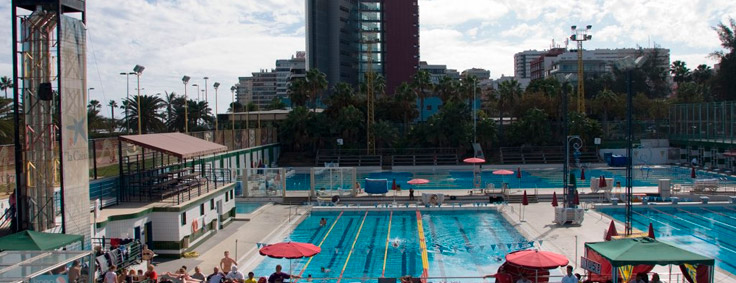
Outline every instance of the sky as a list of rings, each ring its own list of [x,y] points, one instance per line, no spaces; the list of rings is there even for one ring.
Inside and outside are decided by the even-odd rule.
[[[305,50],[305,0],[88,0],[87,4],[88,46],[88,87],[93,88],[89,96],[105,105],[112,99],[119,101],[126,96],[126,77],[118,74],[132,71],[136,63],[146,67],[140,79],[141,93],[153,95],[168,92],[183,93],[182,75],[192,76],[187,92],[191,98],[197,91],[193,84],[205,85],[204,77],[209,77],[207,90],[210,104],[214,105],[213,82],[222,83],[218,92],[218,111],[225,112],[231,100],[230,87],[237,82],[237,78],[264,69],[274,68],[275,60],[288,58],[298,51]],[[513,74],[513,54],[525,50],[548,50],[554,42],[563,46],[572,26],[592,25],[592,40],[585,43],[584,48],[629,48],[658,46],[671,49],[671,61],[682,60],[692,69],[700,64],[716,64],[707,54],[721,49],[720,42],[712,27],[736,15],[736,0],[577,0],[567,1],[529,0],[419,0],[420,14],[420,59],[431,64],[443,64],[460,71],[475,67],[490,70],[492,78]],[[11,21],[0,21],[0,76],[12,76]],[[10,15],[10,1],[1,1],[0,14]],[[130,94],[136,94],[136,79],[133,75],[130,79]],[[105,107],[101,113],[109,117],[111,108]],[[116,110],[116,117],[121,118],[121,111]]]

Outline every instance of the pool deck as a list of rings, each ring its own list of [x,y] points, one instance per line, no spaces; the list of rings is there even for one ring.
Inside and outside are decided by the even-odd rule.
[[[272,243],[282,241],[309,213],[309,207],[267,204],[250,214],[238,215],[234,222],[195,249],[200,255],[196,258],[183,259],[155,262],[158,272],[172,272],[184,264],[191,270],[198,265],[205,274],[210,274],[213,267],[218,265],[224,251],[229,250],[232,257],[236,257],[236,240],[237,242],[237,259],[240,269],[245,273],[255,269],[263,259],[257,252],[257,243]],[[584,243],[602,241],[604,232],[612,219],[591,209],[585,212],[585,219],[580,226],[560,226],[553,223],[554,212],[548,201],[525,206],[523,220],[519,221],[519,204],[498,205],[498,210],[502,212],[507,220],[529,240],[538,241],[543,240],[541,247],[536,243],[537,248],[562,254],[571,260],[570,264],[576,267],[575,273],[584,273],[577,262],[584,252]],[[736,277],[717,268],[715,282],[734,282]],[[653,271],[659,273],[666,282],[675,282],[675,277],[669,280],[669,267],[657,266]],[[617,231],[623,231],[624,227],[622,223],[616,222]],[[673,274],[680,274],[679,268],[673,267]],[[257,278],[269,274],[256,274]],[[408,195],[408,191],[401,192]],[[359,209],[357,206],[350,209]],[[591,205],[584,203],[586,207]]]
[[[554,215],[553,207],[547,202],[531,204],[523,208],[523,218],[519,221],[520,204],[511,204],[503,206],[499,209],[506,217],[528,240],[532,241],[544,240],[541,249],[565,255],[576,268],[575,272],[583,274],[584,270],[579,268],[579,261],[584,252],[584,243],[589,242],[598,242],[603,241],[604,234],[611,222],[611,218],[592,209],[586,210],[583,223],[578,226],[563,226],[553,223]],[[736,276],[717,268],[714,282],[735,282]],[[653,272],[659,273],[666,282],[676,282],[674,275],[671,281],[668,277],[669,268],[665,266],[656,266]],[[617,231],[625,231],[624,223],[616,222]],[[673,267],[673,274],[681,273],[678,267]]]
[[[299,224],[308,213],[306,207],[267,204],[250,214],[239,214],[234,221],[205,242],[193,250],[200,254],[195,258],[184,258],[173,260],[154,260],[157,272],[173,272],[183,265],[186,265],[191,274],[195,266],[199,266],[204,274],[208,275],[212,273],[213,267],[218,266],[223,256],[224,251],[229,251],[231,256],[239,263],[240,270],[246,273],[254,268],[259,264],[263,257],[259,255],[256,247],[258,243],[263,242],[272,243],[281,241]],[[269,276],[259,274],[256,276]]]

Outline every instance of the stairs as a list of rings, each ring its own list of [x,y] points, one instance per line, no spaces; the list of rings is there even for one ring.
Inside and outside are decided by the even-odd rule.
[[[521,203],[523,199],[523,195],[521,194],[515,194],[513,195],[506,195],[505,197],[507,202],[510,203]],[[529,203],[538,203],[539,201],[537,195],[529,194],[528,193],[527,198],[527,199]]]

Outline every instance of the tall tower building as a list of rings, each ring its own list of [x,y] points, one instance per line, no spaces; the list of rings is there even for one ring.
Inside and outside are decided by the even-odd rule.
[[[316,68],[326,74],[330,87],[339,82],[344,82],[356,85],[364,80],[364,75],[368,71],[383,75],[386,80],[386,92],[391,93],[401,82],[409,81],[418,68],[419,62],[419,28],[417,0],[306,0],[307,60],[307,69]]]

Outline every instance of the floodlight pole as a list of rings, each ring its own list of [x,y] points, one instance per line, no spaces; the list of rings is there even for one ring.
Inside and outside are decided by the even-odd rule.
[[[128,115],[129,103],[129,75],[133,75],[136,73],[132,72],[121,72],[120,75],[125,75],[126,77],[126,102],[124,106],[125,106],[125,115],[127,127],[127,130],[126,130],[129,135],[130,131],[130,123]]]
[[[577,72],[578,76],[578,90],[577,94],[578,98],[577,105],[577,111],[584,114],[585,112],[584,80],[583,47],[583,42],[587,41],[592,39],[592,35],[587,34],[593,26],[587,25],[585,29],[578,29],[576,25],[571,26],[571,30],[573,34],[570,37],[570,39],[577,42],[577,46],[578,68]]]
[[[218,89],[220,85],[220,83],[219,82],[215,82],[213,85],[215,92],[215,136],[217,136],[218,124]]]
[[[142,73],[145,68],[141,65],[137,65],[134,67],[134,71],[136,75],[137,79],[137,111],[138,119],[137,117],[138,123],[138,135],[142,135],[142,122],[141,115],[142,109],[140,101],[140,77]]]
[[[184,92],[184,103],[185,121],[185,133],[188,133],[188,106],[187,89],[187,85],[190,79],[190,77],[185,75],[184,77],[183,75],[182,82],[183,82],[185,91]]]
[[[235,91],[237,88],[236,86],[232,86],[231,89],[231,95],[232,99],[231,106],[231,122],[232,136],[232,140],[233,150],[235,147],[235,122],[234,117],[235,109],[236,105],[234,104],[235,102],[234,95]]]

